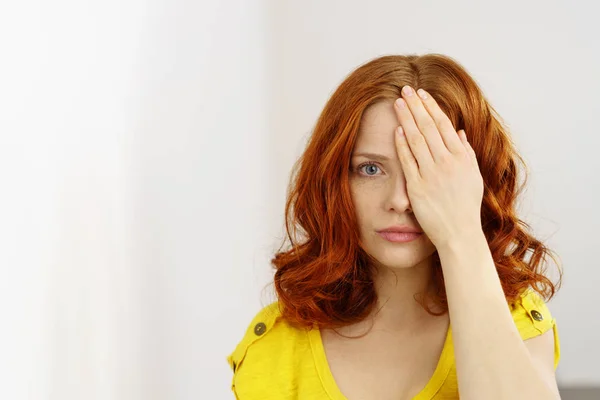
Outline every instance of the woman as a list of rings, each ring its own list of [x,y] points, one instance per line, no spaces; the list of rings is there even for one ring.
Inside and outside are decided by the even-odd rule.
[[[350,74],[327,102],[302,158],[286,206],[286,226],[292,247],[273,258],[275,291],[279,300],[259,310],[240,342],[227,359],[234,373],[231,388],[239,400],[264,399],[458,399],[520,399],[559,399],[555,376],[560,354],[556,323],[545,304],[560,286],[545,276],[540,262],[553,252],[524,229],[529,226],[518,218],[514,206],[519,193],[517,163],[523,161],[514,148],[506,128],[471,77],[454,59],[438,53],[419,56],[382,56],[363,65]],[[301,242],[291,238],[290,224],[295,234],[298,225],[305,231]]]

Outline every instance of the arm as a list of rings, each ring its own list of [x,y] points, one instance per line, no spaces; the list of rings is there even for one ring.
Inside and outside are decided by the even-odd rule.
[[[407,182],[407,191],[415,217],[438,251],[442,265],[454,341],[457,375],[461,399],[541,399],[546,400],[559,398],[554,377],[546,357],[553,353],[553,347],[539,339],[529,346],[523,342],[510,312],[481,223],[481,209],[484,190],[484,180],[478,165],[477,156],[463,129],[456,131],[453,123],[429,93],[420,88],[416,97],[411,87],[407,85],[402,89],[402,97],[396,100],[395,108],[400,124],[394,136],[397,150]]]
[[[449,242],[438,248],[444,277],[453,332],[458,383],[461,397],[465,399],[560,399],[554,372],[554,345],[552,331],[524,342],[521,338],[512,318],[488,244],[483,232],[477,232]]]

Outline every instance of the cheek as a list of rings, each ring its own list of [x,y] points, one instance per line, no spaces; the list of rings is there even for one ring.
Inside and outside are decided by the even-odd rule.
[[[358,220],[363,221],[369,219],[371,214],[374,212],[376,205],[376,197],[371,194],[371,195],[367,192],[362,192],[358,191],[353,193],[353,204]]]
[[[353,200],[357,203],[363,205],[374,204],[380,194],[385,192],[385,184],[381,181],[365,179],[361,179],[350,185],[350,190]]]

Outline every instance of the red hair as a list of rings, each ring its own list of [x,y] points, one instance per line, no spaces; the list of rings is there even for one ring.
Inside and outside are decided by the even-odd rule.
[[[430,93],[450,119],[457,131],[463,128],[476,154],[484,182],[481,221],[507,301],[512,303],[529,285],[547,300],[553,297],[562,279],[561,270],[557,285],[545,275],[541,263],[547,254],[556,261],[551,250],[528,232],[529,225],[518,218],[515,209],[515,200],[525,185],[527,177],[521,186],[517,186],[518,178],[517,162],[526,165],[514,147],[507,129],[474,80],[458,62],[442,54],[421,55],[387,55],[372,60],[358,67],[342,82],[324,107],[305,150],[294,166],[286,203],[285,220],[287,233],[291,246],[287,251],[277,252],[270,261],[275,269],[274,284],[282,316],[294,326],[334,328],[355,323],[367,317],[376,305],[377,298],[373,281],[372,257],[363,250],[349,186],[349,170],[351,154],[357,138],[362,116],[368,107],[380,101],[393,101],[401,96],[401,88],[405,85],[424,89]],[[433,255],[433,277],[437,292],[425,295],[447,313],[447,301],[439,257],[436,251]],[[297,241],[297,227],[302,228],[303,237]],[[531,258],[524,259],[531,249]],[[424,306],[429,313],[435,315],[429,308]]]

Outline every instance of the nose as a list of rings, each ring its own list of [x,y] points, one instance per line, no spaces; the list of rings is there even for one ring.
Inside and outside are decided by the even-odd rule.
[[[386,209],[393,210],[399,213],[410,212],[412,209],[406,185],[406,181],[403,175],[398,175],[397,178],[389,181],[390,183],[387,189],[386,200]]]

